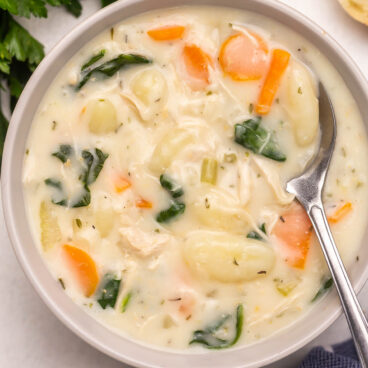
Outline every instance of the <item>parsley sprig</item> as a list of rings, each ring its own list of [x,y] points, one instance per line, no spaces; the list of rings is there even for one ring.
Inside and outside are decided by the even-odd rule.
[[[23,89],[26,83],[34,70],[44,57],[44,46],[38,41],[17,21],[17,17],[21,17],[30,18],[31,16],[43,18],[47,18],[48,14],[47,6],[59,7],[63,7],[70,13],[77,17],[81,15],[82,7],[80,0],[0,0],[0,164],[1,162],[4,142],[9,122],[1,108],[1,92],[8,92],[10,95],[10,111],[13,111]],[[101,6],[106,6],[116,0],[101,0]]]

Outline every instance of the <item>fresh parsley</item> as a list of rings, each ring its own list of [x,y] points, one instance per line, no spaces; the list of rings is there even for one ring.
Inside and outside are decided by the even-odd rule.
[[[29,18],[32,16],[42,18],[47,18],[48,14],[48,6],[59,7],[63,7],[70,13],[76,17],[80,17],[82,10],[81,0],[0,0],[0,92],[4,91],[10,93],[10,111],[12,112],[25,85],[33,72],[44,56],[44,46],[38,41],[21,25],[17,21],[13,16]],[[1,108],[1,95],[0,97],[0,164],[2,158],[3,148],[6,134],[9,122]],[[103,7],[112,3],[117,0],[101,0],[101,6]]]

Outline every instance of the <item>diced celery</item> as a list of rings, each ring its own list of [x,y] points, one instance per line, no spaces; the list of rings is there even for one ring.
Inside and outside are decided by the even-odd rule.
[[[202,160],[201,175],[201,182],[203,182],[215,185],[217,180],[217,173],[218,163],[216,159],[210,158],[206,158]]]

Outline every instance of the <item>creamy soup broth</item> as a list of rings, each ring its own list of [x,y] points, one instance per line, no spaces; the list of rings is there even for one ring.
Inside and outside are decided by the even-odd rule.
[[[34,118],[26,147],[23,175],[25,199],[31,227],[40,252],[55,280],[80,307],[103,324],[122,334],[150,344],[177,349],[224,348],[252,343],[272,334],[307,314],[317,312],[318,302],[331,286],[330,276],[306,213],[284,189],[286,181],[303,170],[318,148],[318,79],[324,83],[335,107],[338,126],[337,143],[324,194],[324,205],[338,246],[346,266],[358,261],[357,254],[367,219],[367,163],[367,139],[357,107],[342,79],[322,54],[305,40],[280,24],[258,15],[237,10],[209,7],[186,7],[149,13],[128,19],[105,31],[82,48],[66,65],[51,84]]]

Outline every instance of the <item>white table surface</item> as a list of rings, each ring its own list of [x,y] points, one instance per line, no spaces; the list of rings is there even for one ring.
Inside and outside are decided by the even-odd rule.
[[[108,357],[91,347],[68,330],[48,309],[37,295],[24,275],[13,253],[5,228],[2,211],[0,210],[0,288],[1,292],[0,309],[0,367],[15,368],[64,368],[68,367],[79,368],[128,368],[127,366]],[[336,0],[280,0],[297,9],[318,23],[340,43],[355,60],[368,79],[368,28],[350,19],[341,9]],[[84,8],[83,16],[77,20],[60,9],[54,9],[50,10],[48,19],[34,19],[21,22],[46,45],[46,52],[74,26],[83,19],[96,11],[99,7],[99,0],[82,1]],[[284,361],[274,365],[272,367],[295,368],[312,346],[333,344],[348,338],[349,332],[344,318],[340,317],[333,325],[309,345]],[[368,307],[368,284],[359,295],[365,311]]]

